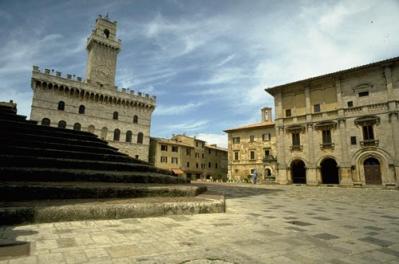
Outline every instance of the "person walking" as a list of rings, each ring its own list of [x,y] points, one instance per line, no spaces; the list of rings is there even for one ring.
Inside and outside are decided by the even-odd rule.
[[[252,180],[253,184],[256,184],[257,178],[257,173],[256,169],[254,169],[252,175]]]

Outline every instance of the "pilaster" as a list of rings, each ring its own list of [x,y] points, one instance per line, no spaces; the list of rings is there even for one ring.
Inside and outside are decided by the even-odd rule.
[[[320,183],[317,176],[317,168],[313,167],[309,168],[307,168],[306,173],[306,183],[309,185],[319,185]]]

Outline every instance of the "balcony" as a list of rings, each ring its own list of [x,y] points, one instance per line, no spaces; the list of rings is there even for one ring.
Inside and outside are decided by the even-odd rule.
[[[303,145],[292,145],[291,147],[290,145],[290,150],[293,151],[302,151],[303,149]]]
[[[369,139],[368,140],[360,141],[360,145],[363,147],[373,146],[377,147],[379,143],[379,140]]]
[[[334,149],[335,145],[334,143],[330,142],[325,142],[321,144],[320,143],[320,148],[323,149]]]
[[[272,162],[277,160],[275,157],[271,155],[268,155],[264,157],[263,160],[264,163]]]

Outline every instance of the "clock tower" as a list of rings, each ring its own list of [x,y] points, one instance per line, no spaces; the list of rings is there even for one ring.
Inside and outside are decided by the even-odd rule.
[[[106,88],[113,88],[115,85],[115,77],[117,58],[118,53],[120,50],[121,43],[116,37],[116,30],[117,22],[108,20],[108,16],[104,17],[100,15],[96,20],[95,27],[87,41],[88,59],[86,73],[86,78],[88,82],[96,84]]]

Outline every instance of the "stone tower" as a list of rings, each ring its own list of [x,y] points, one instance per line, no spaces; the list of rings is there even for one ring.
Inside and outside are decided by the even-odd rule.
[[[113,88],[115,83],[115,77],[117,58],[121,45],[120,40],[116,38],[117,23],[116,21],[112,22],[108,20],[108,17],[99,16],[96,20],[95,28],[93,30],[87,41],[88,59],[86,73],[86,78],[88,82],[93,82],[98,84],[102,87],[109,88]]]
[[[58,71],[50,69],[40,70],[39,66],[33,66],[31,87],[33,91],[31,118],[43,125],[91,132],[126,154],[141,160],[148,161],[150,135],[151,117],[156,105],[156,97],[115,86],[115,78],[117,59],[121,44],[116,37],[117,22],[111,22],[107,17],[99,16],[96,20],[95,26],[87,41],[88,58],[85,80],[73,74],[64,75]]]

